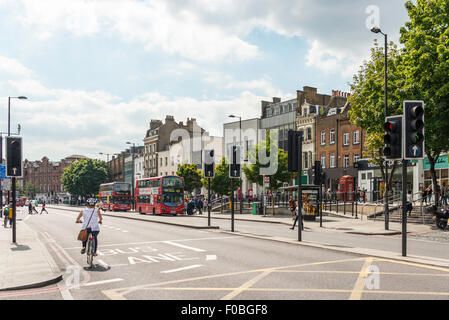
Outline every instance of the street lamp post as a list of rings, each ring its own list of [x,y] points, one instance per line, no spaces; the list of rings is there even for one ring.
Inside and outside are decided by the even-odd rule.
[[[380,28],[371,28],[371,32],[376,33],[376,34],[380,33],[384,35],[385,43],[384,57],[385,61],[385,73],[384,77],[385,85],[384,89],[385,107],[385,117],[389,116],[388,115],[387,109],[388,97],[387,93],[388,85],[387,80],[388,82],[388,76],[387,78],[388,73],[387,69],[388,55],[387,57],[388,51],[388,36],[382,32]],[[385,160],[385,191],[386,195],[385,200],[385,230],[389,230],[389,214],[388,197],[389,193],[388,174],[388,163],[386,159]]]
[[[132,206],[133,210],[135,209],[134,184],[134,180],[135,170],[134,165],[135,167],[134,160],[134,155],[135,143],[127,142],[125,143],[128,144],[132,145],[131,151],[132,161]]]
[[[98,153],[101,155],[107,155],[107,162],[109,162],[109,155],[111,155],[106,153],[100,152]]]
[[[16,188],[15,184],[16,182],[16,178],[12,177],[11,181],[12,187],[12,206],[13,212],[12,217],[13,221],[12,240],[13,243],[16,243]],[[10,100],[13,99],[27,99],[27,97],[23,96],[19,96],[17,97],[8,97],[8,138],[10,135]],[[9,199],[9,192],[8,194],[8,201]]]
[[[240,139],[239,143],[241,152],[243,152],[241,134],[242,129],[241,126],[241,117],[239,116],[231,115],[228,117],[233,118],[239,117],[239,141]],[[242,184],[242,180],[240,176],[239,181],[240,190],[242,198],[240,201],[240,214],[242,214],[243,195]],[[240,175],[242,174],[240,171]],[[233,190],[232,191],[233,193]]]

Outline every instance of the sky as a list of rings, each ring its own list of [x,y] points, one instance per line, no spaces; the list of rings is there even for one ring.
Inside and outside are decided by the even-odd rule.
[[[375,38],[383,44],[383,36],[370,33],[372,26],[379,26],[389,39],[398,43],[400,27],[409,19],[402,0],[103,0],[0,0],[0,132],[8,132],[8,97],[27,96],[27,100],[11,99],[11,132],[15,134],[20,123],[24,158],[34,161],[46,156],[54,162],[73,154],[106,160],[106,156],[98,153],[119,153],[127,147],[127,140],[141,146],[151,119],[165,119],[165,115],[172,115],[178,123],[192,117],[211,135],[222,136],[224,122],[231,122],[227,115],[236,114],[245,119],[260,117],[260,101],[279,97],[283,100],[295,98],[296,92],[306,86],[317,87],[319,93],[331,94],[332,90],[350,91],[349,85],[364,59],[368,58]]]

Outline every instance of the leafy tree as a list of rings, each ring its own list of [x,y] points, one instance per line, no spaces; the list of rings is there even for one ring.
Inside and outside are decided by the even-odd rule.
[[[259,185],[263,185],[263,177],[261,174],[261,168],[267,168],[270,166],[277,165],[277,171],[272,175],[270,175],[269,189],[276,192],[285,182],[289,182],[295,178],[295,173],[289,172],[288,169],[288,156],[283,149],[277,149],[272,151],[270,145],[270,139],[277,139],[277,136],[271,137],[267,134],[267,140],[262,141],[249,152],[249,157],[253,163],[251,166],[244,165],[243,170],[248,180],[253,183],[257,183]],[[271,152],[277,152],[277,156],[273,157],[277,163],[269,163],[265,165],[261,164],[259,160],[259,152],[261,152],[271,159]],[[274,201],[274,192],[273,194],[273,199]],[[273,209],[274,211],[274,204]]]
[[[197,169],[198,166],[195,164],[182,164],[178,169],[176,173],[176,174],[184,179],[184,188],[187,192],[191,193],[196,189],[198,189],[202,187],[201,174],[201,170]]]
[[[65,169],[61,177],[64,188],[70,193],[76,196],[80,196],[84,197],[96,195],[99,191],[99,185],[108,181],[108,170],[106,162],[100,160],[90,159],[84,159],[75,162]]]
[[[381,168],[381,173],[384,181],[388,181],[389,189],[391,191],[392,179],[397,163],[395,162],[388,178],[386,180],[383,154],[382,150],[384,145],[383,137],[384,133],[383,125],[385,121],[385,97],[384,93],[385,73],[385,63],[384,48],[380,47],[375,39],[374,46],[371,50],[371,56],[369,61],[365,61],[361,67],[357,75],[354,75],[351,87],[351,95],[348,100],[351,106],[349,113],[351,122],[359,126],[366,133],[365,140],[365,149],[363,156],[371,159],[372,163]],[[388,46],[388,105],[387,107],[388,115],[395,115],[402,114],[402,107],[403,97],[402,88],[404,84],[404,80],[401,73],[402,63],[402,59],[401,52],[393,42],[390,42]]]
[[[449,150],[449,127],[447,119],[449,111],[449,2],[445,0],[417,0],[415,5],[412,1],[407,1],[405,5],[410,19],[401,30],[400,42],[404,45],[404,73],[405,81],[404,96],[409,100],[423,100],[425,104],[425,150],[430,164],[433,183],[433,190],[436,191],[437,182],[435,172],[435,165],[441,153]]]

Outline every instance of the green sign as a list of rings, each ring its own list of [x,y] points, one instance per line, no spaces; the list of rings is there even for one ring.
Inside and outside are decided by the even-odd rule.
[[[444,169],[449,168],[448,157],[448,155],[444,155],[439,157],[436,164],[435,165],[435,169]],[[430,163],[427,157],[423,161],[423,166],[424,170],[430,170]]]
[[[301,177],[301,181],[302,185],[307,185],[308,183],[308,176],[306,175],[302,175]],[[296,178],[295,181],[295,185],[298,185],[298,178]]]

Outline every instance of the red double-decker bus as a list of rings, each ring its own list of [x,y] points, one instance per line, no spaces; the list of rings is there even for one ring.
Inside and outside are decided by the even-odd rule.
[[[123,182],[111,182],[111,183],[100,184],[99,194],[99,198],[102,202],[102,210],[122,211],[126,211],[131,210],[132,199],[131,192],[131,184]]]
[[[140,179],[136,180],[135,196],[136,194],[136,210],[141,214],[149,213],[156,214],[170,214],[172,215],[183,214],[184,202],[184,189],[183,178],[178,176],[162,176],[160,177],[156,177]]]

